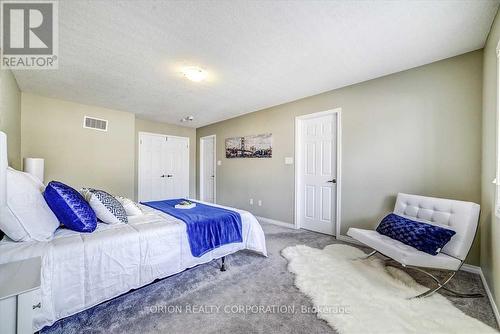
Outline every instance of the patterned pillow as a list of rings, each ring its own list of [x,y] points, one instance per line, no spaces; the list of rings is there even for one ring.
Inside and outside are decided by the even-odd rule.
[[[98,190],[91,188],[83,188],[81,192],[83,196],[87,201],[95,212],[98,219],[103,222],[108,224],[127,223],[128,221],[126,212],[124,208],[116,198],[108,193],[102,190]]]
[[[450,240],[456,233],[455,231],[434,225],[415,221],[391,213],[384,218],[378,226],[376,231],[391,238],[399,241],[431,255],[437,255],[441,250]]]
[[[96,229],[97,223],[96,214],[78,191],[60,182],[55,181],[51,181],[45,189],[43,195],[49,207],[53,211],[59,222],[68,228],[80,232],[92,232]]]

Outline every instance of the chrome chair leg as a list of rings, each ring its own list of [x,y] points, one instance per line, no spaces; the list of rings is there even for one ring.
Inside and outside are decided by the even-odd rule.
[[[437,287],[428,290],[416,296],[408,298],[410,299],[414,299],[426,297],[433,295],[436,292],[443,288],[444,288],[445,283],[446,284],[455,276],[456,272],[454,272],[442,283],[434,276],[431,274],[419,268],[413,267],[412,268],[427,275],[433,279],[437,284]]]
[[[409,297],[408,299],[414,299],[427,297],[432,295],[438,291],[442,289],[450,293],[455,297],[462,298],[480,298],[485,296],[480,293],[474,293],[468,294],[459,292],[452,289],[446,286],[456,274],[458,270],[451,273],[445,280],[441,281],[436,277],[430,273],[421,268],[412,266],[407,266],[400,263],[389,258],[386,261],[386,266],[391,266],[397,268],[410,268],[422,273],[426,275],[432,279],[437,285],[436,287],[428,289],[428,290],[420,294],[413,297]]]
[[[413,297],[408,299],[413,299],[426,297],[430,296],[441,289],[445,290],[452,294],[456,297],[461,298],[477,298],[484,297],[484,295],[479,293],[475,293],[467,294],[456,291],[445,286],[447,285],[452,278],[456,275],[457,271],[453,271],[445,280],[441,282],[440,280],[430,273],[420,268],[416,267],[409,267],[425,274],[429,277],[433,279],[437,285],[437,287],[430,289],[425,292]]]
[[[365,260],[376,254],[378,251],[375,250],[370,253],[366,255],[362,256],[357,259],[361,260]]]

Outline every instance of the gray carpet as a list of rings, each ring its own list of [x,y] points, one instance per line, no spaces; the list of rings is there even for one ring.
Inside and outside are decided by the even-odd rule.
[[[156,282],[70,317],[61,320],[49,328],[45,328],[41,333],[194,333],[198,334],[209,333],[336,333],[324,320],[319,320],[314,313],[302,313],[302,306],[312,306],[310,300],[293,285],[294,276],[286,270],[287,261],[280,255],[280,251],[287,246],[302,244],[319,248],[338,242],[332,237],[302,230],[293,230],[271,225],[263,224],[266,236],[269,257],[265,258],[247,251],[239,252],[228,257],[228,272],[219,272],[219,262],[208,263]],[[463,299],[449,298],[459,309],[493,327],[497,328],[493,312],[487,298]],[[453,281],[452,287],[464,291],[479,291],[485,293],[479,276],[461,271]],[[411,275],[422,284],[430,286],[432,283],[420,274],[409,271]],[[251,305],[252,309],[246,309],[246,305]]]

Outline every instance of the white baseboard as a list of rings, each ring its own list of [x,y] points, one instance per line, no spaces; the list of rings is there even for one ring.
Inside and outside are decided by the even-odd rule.
[[[484,287],[492,308],[498,325],[500,326],[500,314],[497,306],[492,293],[484,275],[481,268],[479,267],[467,265],[467,267],[475,267],[477,268],[479,272],[478,273],[480,276]],[[470,271],[473,272],[475,271]]]
[[[463,264],[461,268],[461,270],[472,273],[480,275],[482,274],[481,268],[477,266],[468,264]]]
[[[495,301],[492,293],[486,280],[481,268],[478,266],[467,264],[463,264],[461,268],[462,271],[468,272],[479,275],[480,277],[488,298],[496,319],[497,324],[500,326],[500,314]]]
[[[258,221],[260,222],[267,223],[279,226],[288,228],[295,229],[295,228],[294,224],[268,218],[265,217],[255,216]]]

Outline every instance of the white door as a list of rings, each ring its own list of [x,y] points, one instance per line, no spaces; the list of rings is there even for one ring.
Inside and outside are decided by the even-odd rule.
[[[201,177],[200,182],[200,200],[208,202],[215,203],[215,194],[216,172],[216,160],[216,148],[215,143],[216,139],[215,135],[200,138],[200,173]]]
[[[164,198],[185,198],[189,197],[189,149],[188,138],[176,137],[167,136],[164,146],[164,152],[163,150],[165,171],[162,177],[164,179],[165,189],[165,194]]]
[[[139,201],[150,201],[177,198],[185,198],[189,196],[189,138],[168,136],[156,134],[140,133],[139,138],[138,185],[138,193]]]
[[[335,235],[337,184],[337,113],[330,112],[302,116],[297,119],[297,143],[298,147],[297,186],[297,212],[298,225],[302,228],[327,234]]]

